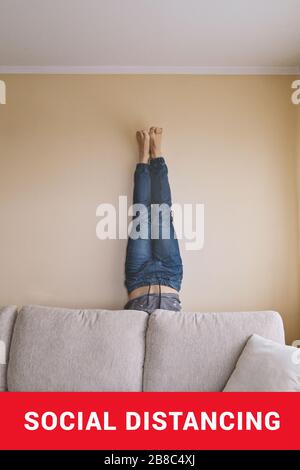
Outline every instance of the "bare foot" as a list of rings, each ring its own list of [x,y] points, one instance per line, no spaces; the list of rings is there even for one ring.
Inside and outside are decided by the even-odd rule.
[[[162,137],[162,133],[163,129],[158,127],[151,127],[149,132],[150,136],[150,154],[151,158],[155,158],[160,157],[162,156],[161,145]]]
[[[140,130],[142,131],[137,131],[136,134],[137,139],[139,148],[139,159],[140,163],[148,163],[149,158],[150,144],[150,139],[149,132],[146,130]]]

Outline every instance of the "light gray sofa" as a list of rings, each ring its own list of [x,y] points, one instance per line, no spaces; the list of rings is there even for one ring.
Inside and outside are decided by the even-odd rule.
[[[248,338],[254,333],[284,344],[284,331],[280,315],[273,311],[213,313],[175,312],[159,310],[150,315],[140,311],[77,310],[36,306],[25,306],[18,313],[16,307],[6,307],[0,310],[0,340],[6,344],[6,364],[0,365],[0,390],[17,391],[222,391]]]

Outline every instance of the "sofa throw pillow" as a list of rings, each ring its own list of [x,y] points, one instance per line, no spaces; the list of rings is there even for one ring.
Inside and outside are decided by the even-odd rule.
[[[249,339],[238,360],[234,370],[229,379],[223,391],[227,392],[232,391],[238,392],[243,391],[273,391],[277,392],[282,391],[300,391],[300,349],[292,346],[283,345],[255,334],[249,338]]]
[[[7,391],[7,367],[12,333],[15,321],[17,314],[17,306],[8,306],[0,308],[0,391]]]

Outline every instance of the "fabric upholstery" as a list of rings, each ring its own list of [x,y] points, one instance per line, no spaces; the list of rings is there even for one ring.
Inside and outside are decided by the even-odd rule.
[[[150,316],[146,338],[146,352],[143,387],[144,391],[222,391],[234,368],[240,354],[250,336],[255,333],[281,343],[285,342],[282,321],[280,315],[275,312],[248,312],[214,313],[177,312],[158,310]]]
[[[248,391],[252,392],[261,391],[265,392],[280,391],[284,392],[291,391],[300,391],[300,349],[287,345],[283,345],[255,334],[250,337],[237,363],[235,368],[226,385],[223,391],[234,391],[239,392]]]
[[[7,391],[7,365],[9,357],[10,346],[13,329],[15,321],[17,314],[17,306],[7,306],[0,309],[0,391]]]
[[[8,390],[13,391],[141,391],[144,356],[144,341],[148,315],[144,312],[137,311],[77,310],[36,306],[25,306],[18,315],[13,336],[8,371]]]

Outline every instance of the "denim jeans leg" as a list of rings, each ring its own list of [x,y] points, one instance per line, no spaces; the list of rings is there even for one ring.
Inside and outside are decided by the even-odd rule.
[[[150,235],[150,223],[151,191],[151,185],[150,168],[148,164],[138,163],[134,175],[134,181],[133,204],[143,204],[147,210],[146,216],[141,220],[140,216],[140,225],[145,224],[139,229],[143,232],[145,228],[148,235],[147,239],[140,238],[134,239],[129,235],[127,245],[125,267],[125,285],[129,293],[136,288],[143,278],[143,270],[152,257],[152,249]],[[134,218],[139,217],[138,213]]]
[[[171,193],[168,177],[168,169],[163,157],[159,157],[151,160],[150,166],[151,176],[151,203],[158,205],[164,204],[169,210],[166,212],[159,211],[158,218],[156,221],[152,218],[152,225],[158,224],[158,239],[152,239],[152,256],[157,262],[157,267],[160,282],[176,289],[180,290],[183,272],[181,258],[178,241],[175,233],[171,211],[172,202]],[[168,238],[163,238],[165,234],[164,229],[165,224],[167,227]]]

